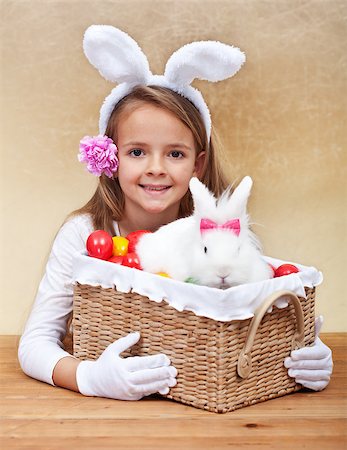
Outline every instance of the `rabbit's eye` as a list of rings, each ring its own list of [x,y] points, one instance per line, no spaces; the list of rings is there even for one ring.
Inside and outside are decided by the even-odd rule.
[[[207,247],[205,245],[204,249],[204,253],[207,253]]]

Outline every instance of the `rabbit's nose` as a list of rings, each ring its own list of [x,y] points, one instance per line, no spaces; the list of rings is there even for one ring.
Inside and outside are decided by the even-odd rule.
[[[219,288],[222,289],[226,289],[230,287],[231,285],[227,280],[228,275],[224,274],[223,273],[223,277],[222,275],[218,275],[218,276],[220,279]]]
[[[222,284],[224,284],[226,279],[230,274],[228,273],[229,274],[218,275],[221,280]]]

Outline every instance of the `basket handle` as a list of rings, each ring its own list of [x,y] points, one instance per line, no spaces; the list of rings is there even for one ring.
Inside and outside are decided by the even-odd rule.
[[[237,369],[238,375],[242,378],[247,378],[251,371],[252,365],[251,356],[251,352],[256,334],[259,326],[268,309],[280,298],[285,296],[291,301],[294,307],[296,319],[296,331],[294,334],[292,342],[292,350],[303,347],[304,343],[304,317],[302,307],[299,299],[292,291],[284,290],[273,292],[270,296],[269,295],[266,299],[259,307],[256,311],[254,316],[250,324],[243,349],[241,350],[238,361]]]

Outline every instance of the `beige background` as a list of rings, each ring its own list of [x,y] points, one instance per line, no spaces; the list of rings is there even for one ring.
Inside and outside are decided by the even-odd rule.
[[[125,30],[137,40],[149,58],[152,71],[161,73],[168,56],[180,46],[192,40],[207,39],[221,40],[238,46],[246,52],[248,60],[241,72],[234,79],[214,85],[203,82],[195,83],[203,92],[213,114],[213,120],[226,147],[226,161],[231,181],[249,173],[255,182],[250,208],[252,219],[262,225],[255,228],[263,243],[266,254],[315,266],[324,272],[325,282],[318,288],[317,311],[325,316],[324,331],[347,331],[345,283],[346,271],[346,89],[347,4],[345,0],[298,0],[158,1],[55,1],[47,0],[13,1],[1,2],[1,193],[1,300],[0,333],[20,333],[34,298],[52,240],[66,214],[86,201],[94,190],[96,182],[76,160],[79,138],[97,133],[98,108],[112,88],[85,59],[81,45],[84,30],[92,23],[112,24]]]

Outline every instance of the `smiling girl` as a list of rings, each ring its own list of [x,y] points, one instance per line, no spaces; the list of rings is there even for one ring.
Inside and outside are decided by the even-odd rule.
[[[191,177],[196,176],[217,196],[228,186],[211,135],[211,121],[208,108],[199,92],[190,86],[195,71],[199,72],[198,77],[214,81],[222,80],[235,74],[244,61],[244,56],[238,49],[216,42],[199,42],[183,47],[169,59],[164,76],[153,76],[149,70],[147,60],[135,42],[126,34],[110,26],[92,26],[85,32],[84,49],[88,58],[106,78],[120,83],[105,100],[100,113],[100,137],[82,142],[93,142],[90,155],[81,157],[93,167],[92,172],[100,177],[96,192],[86,205],[71,215],[59,231],[53,245],[31,314],[20,342],[18,355],[22,369],[28,375],[44,382],[74,390],[86,395],[126,400],[136,400],[156,392],[167,394],[176,381],[177,372],[166,355],[161,354],[141,357],[120,358],[120,354],[140,340],[140,333],[131,333],[110,345],[96,361],[80,361],[65,351],[63,343],[73,305],[72,262],[75,255],[84,251],[87,238],[93,230],[100,229],[115,235],[126,235],[141,228],[154,231],[163,225],[192,213],[192,201],[188,186]],[[299,379],[302,384],[316,390],[323,389],[329,382],[332,366],[330,350],[318,339],[313,347],[298,350],[286,363],[290,369],[289,374]],[[104,148],[97,145],[98,139],[103,142]]]

